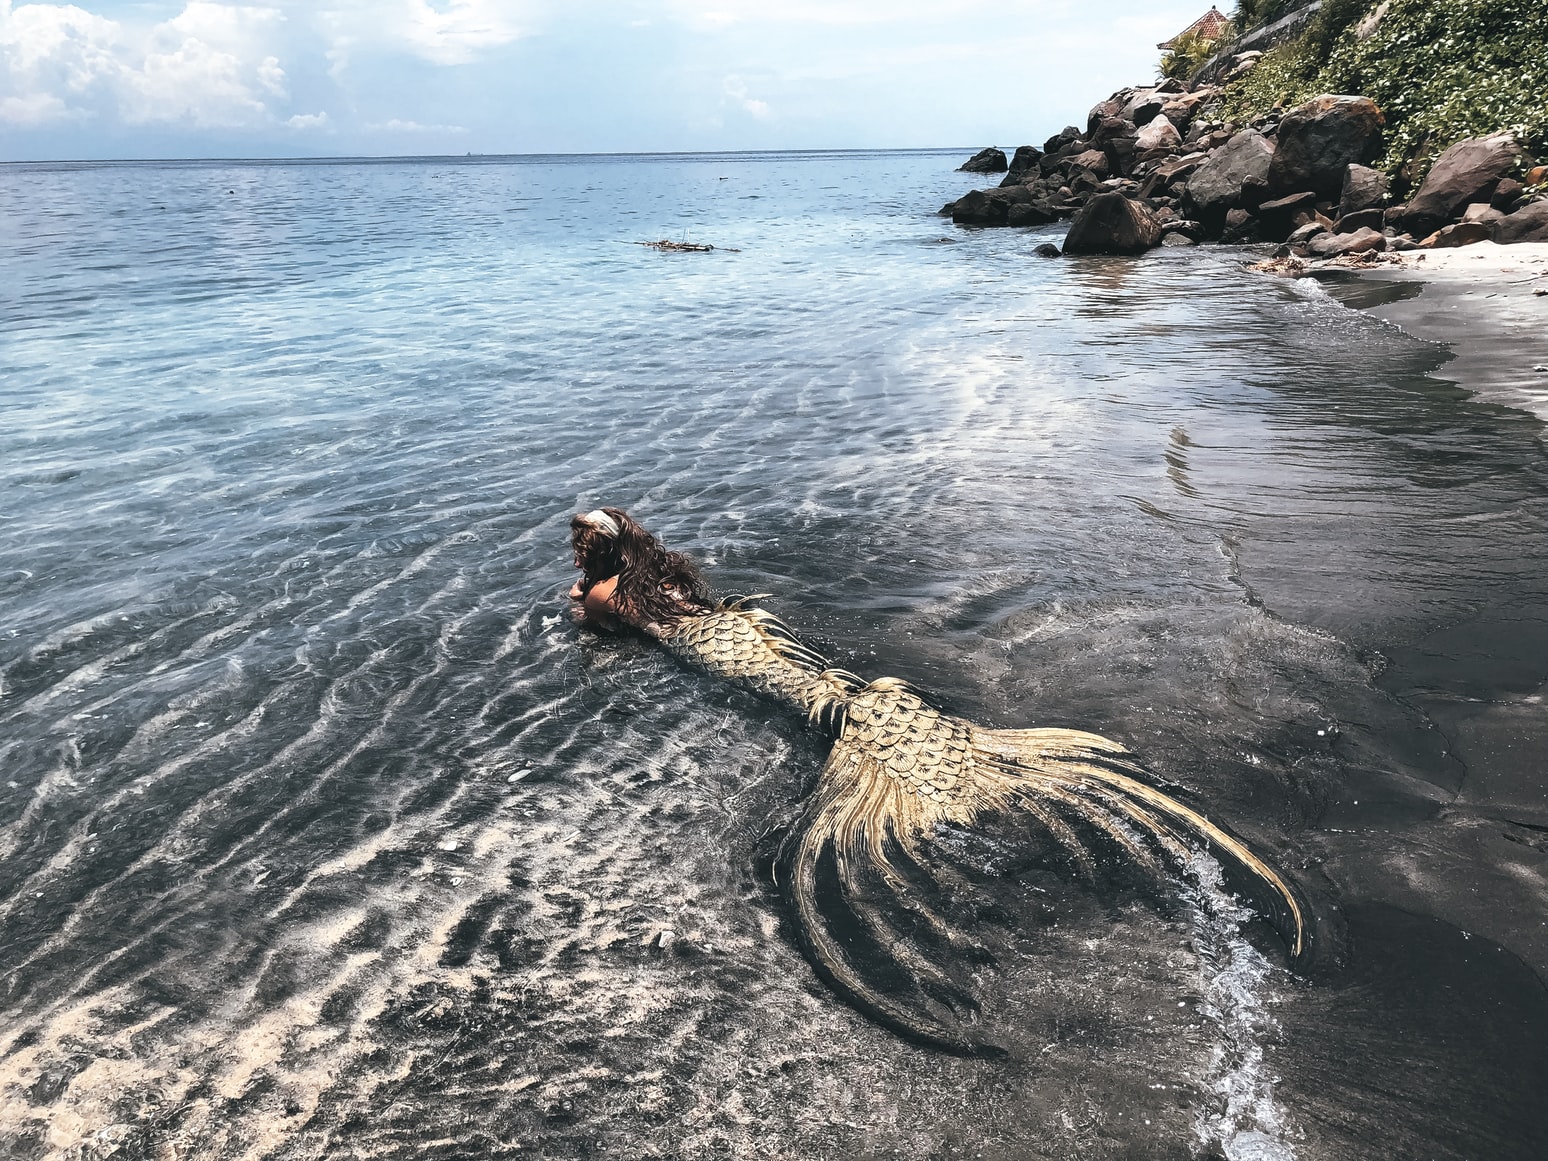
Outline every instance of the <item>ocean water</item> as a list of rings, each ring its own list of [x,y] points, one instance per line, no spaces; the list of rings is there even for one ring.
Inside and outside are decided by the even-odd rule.
[[[970,186],[957,152],[0,166],[0,1153],[19,1159],[523,1157],[1533,1159],[1548,1155],[1539,1097],[1548,1078],[1548,807],[1541,761],[1548,652],[1548,471],[1540,421],[1445,378],[1444,353],[1308,285],[1248,276],[1231,249],[1054,261],[1033,254],[1059,231],[960,231],[931,211]],[[617,504],[699,560],[722,592],[756,592],[839,665],[907,678],[981,723],[1079,726],[1119,738],[1298,881],[1319,911],[1319,962],[1301,972],[1204,863],[1174,884],[1070,881],[1040,865],[1014,819],[957,841],[995,906],[956,917],[994,952],[970,970],[1002,1058],[947,1057],[878,1028],[825,988],[797,949],[762,857],[825,753],[798,720],[678,666],[646,642],[584,633],[566,617],[570,513]],[[662,254],[635,243],[662,238],[714,244],[712,253]]]

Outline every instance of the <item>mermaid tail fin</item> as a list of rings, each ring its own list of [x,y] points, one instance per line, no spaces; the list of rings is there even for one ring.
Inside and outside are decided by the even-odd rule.
[[[902,1034],[957,1052],[992,1050],[969,1027],[975,1006],[969,991],[920,948],[956,946],[959,940],[929,902],[929,886],[939,887],[944,868],[934,867],[922,846],[941,825],[968,826],[987,814],[1029,813],[1074,857],[1089,866],[1092,854],[1083,834],[1100,833],[1157,876],[1166,863],[1185,863],[1194,845],[1203,844],[1252,886],[1295,958],[1304,954],[1307,937],[1305,911],[1296,891],[1240,841],[1193,809],[1143,781],[1143,770],[1123,747],[1098,735],[1062,729],[991,730],[939,713],[903,682],[882,678],[848,699],[842,730],[802,817],[782,845],[777,869],[791,904],[799,937],[818,970],[858,1007]],[[877,982],[878,972],[905,980],[902,989]]]
[[[1044,791],[1088,823],[1114,837],[1148,866],[1144,844],[1152,844],[1178,862],[1186,859],[1191,843],[1203,844],[1279,932],[1292,960],[1302,960],[1309,951],[1310,928],[1306,906],[1298,892],[1242,841],[1194,809],[1144,780],[1145,772],[1133,755],[1120,745],[1096,734],[1058,729],[989,730],[974,728],[975,751],[979,761],[1019,786],[1024,798]]]

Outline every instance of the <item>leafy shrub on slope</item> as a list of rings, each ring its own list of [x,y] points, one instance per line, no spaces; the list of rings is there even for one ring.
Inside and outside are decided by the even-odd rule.
[[[1374,4],[1343,1],[1318,14],[1303,37],[1266,53],[1255,70],[1228,88],[1225,98],[1227,115],[1239,120],[1270,110],[1276,103],[1293,104],[1324,92],[1366,95],[1376,101],[1386,115],[1388,152],[1381,165],[1394,173],[1412,160],[1406,177],[1417,182],[1437,154],[1455,141],[1510,129],[1532,155],[1548,152],[1548,17],[1542,0],[1394,0],[1376,32],[1363,41],[1355,35],[1359,17]]]

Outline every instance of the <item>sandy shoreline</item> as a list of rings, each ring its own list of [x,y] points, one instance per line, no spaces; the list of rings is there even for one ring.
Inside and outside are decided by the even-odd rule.
[[[1371,307],[1371,312],[1422,339],[1451,347],[1455,358],[1439,373],[1464,387],[1487,395],[1493,401],[1522,407],[1548,422],[1548,292],[1548,254],[1548,243],[1524,243],[1506,246],[1483,242],[1456,249],[1413,251],[1389,255],[1383,263],[1356,267],[1363,278],[1391,282],[1423,282],[1423,291],[1414,297]]]

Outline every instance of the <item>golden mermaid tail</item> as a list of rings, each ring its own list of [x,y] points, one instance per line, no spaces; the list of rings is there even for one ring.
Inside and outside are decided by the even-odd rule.
[[[832,669],[770,613],[749,606],[749,600],[727,602],[705,616],[687,618],[659,635],[673,652],[749,689],[790,702],[835,736],[835,744],[803,813],[782,844],[775,868],[792,906],[799,937],[820,972],[857,1005],[901,1032],[956,1051],[982,1048],[964,1029],[972,997],[914,944],[956,945],[956,938],[925,897],[942,875],[922,846],[943,826],[967,827],[991,815],[1024,812],[1087,868],[1092,858],[1082,833],[1098,832],[1153,874],[1185,862],[1196,845],[1209,849],[1247,888],[1285,938],[1292,957],[1304,955],[1308,934],[1305,912],[1295,891],[1247,846],[1195,810],[1146,782],[1142,768],[1122,746],[1094,734],[1062,729],[989,730],[940,712],[904,682],[886,678],[869,683],[845,671]],[[923,1012],[875,984],[866,960],[892,964],[925,996]],[[849,921],[836,925],[830,920],[831,903],[838,903]]]

